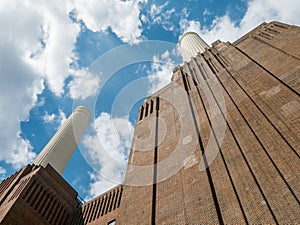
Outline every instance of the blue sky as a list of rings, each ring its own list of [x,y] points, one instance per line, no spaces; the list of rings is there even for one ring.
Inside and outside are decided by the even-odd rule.
[[[118,0],[78,0],[54,1],[2,0],[0,4],[0,123],[2,128],[0,132],[0,178],[5,178],[32,161],[66,118],[76,106],[82,104],[89,107],[93,113],[93,118],[88,128],[63,175],[66,180],[75,188],[83,199],[89,199],[122,182],[139,105],[144,98],[169,82],[174,67],[181,63],[177,42],[181,34],[186,31],[196,31],[209,44],[218,39],[232,42],[261,23],[276,20],[300,26],[300,1],[296,0],[232,0],[228,1],[214,0],[163,1],[147,0],[122,1]]]

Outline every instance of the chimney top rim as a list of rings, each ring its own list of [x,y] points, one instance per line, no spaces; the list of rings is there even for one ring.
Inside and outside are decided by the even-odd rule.
[[[188,31],[184,33],[183,34],[180,38],[179,40],[179,44],[181,44],[181,42],[185,36],[186,36],[190,34],[195,34],[199,36],[200,37],[198,33],[193,31]]]

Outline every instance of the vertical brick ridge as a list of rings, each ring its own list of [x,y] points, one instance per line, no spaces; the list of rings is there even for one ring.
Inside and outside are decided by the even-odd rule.
[[[225,67],[224,68],[226,72],[234,81],[243,92],[255,106],[256,108],[265,118],[276,131],[277,133],[284,141],[296,155],[299,159],[300,158],[299,154],[296,149],[292,146],[283,134],[285,132],[281,132],[274,123],[274,121],[271,121],[269,117],[266,114],[258,105],[256,101],[254,101],[253,97],[250,96],[250,95],[235,77],[234,74],[238,74],[238,71],[228,65]],[[280,119],[277,115],[277,120],[282,121],[281,118]],[[222,84],[219,77],[217,76],[218,79],[221,84]],[[300,140],[295,136],[293,137],[297,138],[299,142]],[[212,53],[215,55],[216,57],[216,53]],[[271,108],[268,106],[267,104],[268,108]],[[222,55],[220,54],[219,54],[220,56]],[[241,79],[243,79],[242,76]],[[223,87],[225,86],[223,85],[222,85]]]
[[[94,219],[96,215],[96,213],[100,199],[97,199],[97,200],[93,202],[93,204],[90,216],[88,219],[89,222],[94,220]]]
[[[225,116],[223,111],[221,109],[219,105],[219,104],[215,98],[214,94],[209,84],[207,84],[207,85],[215,100],[218,106],[220,111],[221,111],[223,117],[226,121],[227,126],[230,131],[232,134],[233,138],[234,138],[237,145],[241,152],[246,163],[248,167],[250,172],[251,172],[252,176],[254,179],[256,184],[260,191],[260,192],[264,199],[270,211],[275,222],[278,223],[273,211],[272,210],[264,193],[253,171],[252,170],[250,165],[242,150],[241,146],[237,140],[232,129]]]
[[[85,205],[85,209],[86,209],[83,214],[84,218],[84,224],[85,224],[90,221],[88,221],[89,215],[91,210],[92,202],[89,202],[89,203]]]
[[[294,198],[298,203],[299,205],[299,201],[292,189],[286,180],[276,164],[273,160],[272,158],[266,149],[264,145],[261,141],[260,138],[253,129],[251,125],[250,125],[248,121],[244,116],[242,112],[241,112],[239,108],[236,104],[235,102],[230,95],[225,87],[221,82],[218,77],[217,77],[220,83],[225,91],[228,95],[231,100],[247,125],[250,129],[252,133],[255,137],[261,147],[266,155],[281,178],[283,182],[284,182],[286,186],[289,190],[291,194],[292,194]]]
[[[223,153],[223,151],[221,147],[217,138],[215,130],[212,125],[210,115],[209,117],[208,111],[203,100],[203,97],[201,96],[199,83],[196,83],[196,92],[199,98],[200,102],[200,103],[203,107],[207,120],[209,124],[209,128],[210,128],[213,134],[214,140],[217,145],[219,151],[222,159],[222,161],[225,167],[226,173],[230,181],[231,186],[235,195],[239,207],[241,211],[242,217],[243,217],[244,221],[238,221],[244,223],[249,224],[249,223],[246,216],[240,199],[239,194],[238,194],[229,169]],[[192,59],[191,61],[194,67],[198,73],[203,74],[204,72],[200,69],[196,60],[197,59]],[[208,85],[207,81],[202,80],[201,83],[203,84],[202,89],[204,84]],[[186,68],[191,72],[191,68],[187,67]],[[235,214],[237,213],[236,211]],[[226,222],[225,218],[224,219]]]
[[[275,46],[264,40],[257,36],[252,36],[250,37],[260,42],[273,48],[281,52],[290,57],[294,58],[298,60],[300,60],[300,58],[287,52],[282,49]]]
[[[0,184],[0,197],[1,197],[3,193],[14,180],[20,173],[22,170],[22,169],[18,171],[9,177],[3,180]]]
[[[20,195],[20,194],[23,190],[27,184],[29,182],[30,178],[24,178],[26,179],[21,179],[20,183],[16,185],[17,189],[15,190],[13,194],[8,201],[8,202],[13,200],[15,198]]]
[[[245,52],[239,48],[240,47],[235,46],[236,49],[245,56],[253,62],[258,66],[269,74],[276,80],[280,83],[282,84],[291,91],[297,96],[299,97],[300,95],[297,91],[287,84],[282,80],[280,79],[272,73],[266,68],[258,62],[252,58]]]
[[[230,76],[243,92],[251,101],[256,108],[264,117],[269,123],[276,131],[278,135],[279,135],[295,154],[298,158],[300,158],[299,154],[296,149],[292,146],[291,145],[286,138],[286,137],[283,136],[282,132],[280,132],[276,125],[275,126],[274,121],[271,121],[269,117],[266,114],[257,104],[254,100],[240,83],[227,68],[226,70]],[[224,84],[219,80],[223,87],[224,87]],[[281,120],[281,118],[276,118],[279,120]],[[237,73],[237,71],[234,72]],[[295,138],[297,138],[296,136]]]
[[[230,67],[226,68],[226,70],[231,77],[238,85],[241,89],[248,97],[256,107],[264,116],[283,139],[290,148],[294,151],[298,158],[299,156],[299,145],[293,145],[293,143],[298,142],[299,144],[299,138],[294,134],[296,133],[289,132],[289,135],[285,134],[287,130],[291,130],[291,127],[287,125],[279,115],[275,112],[274,111],[268,103],[259,97],[258,93],[251,89],[243,77],[242,74],[238,76],[238,71],[232,67]],[[272,113],[273,115],[273,119],[268,117],[267,114],[271,115],[269,114]],[[292,140],[296,139],[295,141]]]
[[[256,40],[264,44],[281,52],[289,57],[291,57],[295,59],[300,60],[300,58],[297,56],[293,54],[286,51],[285,49],[277,47],[275,44],[276,42],[277,44],[276,39],[275,37],[285,35],[282,33],[286,33],[292,29],[294,28],[291,26],[287,26],[284,24],[277,22],[272,22],[267,24],[261,29],[248,37]],[[271,40],[274,38],[275,38],[275,40]]]
[[[8,178],[2,181],[0,185],[1,190],[0,195],[0,207],[6,200],[6,199],[11,193],[14,189],[16,185],[20,182],[21,179],[29,173],[31,172],[32,168],[32,166],[31,165],[27,165],[22,169],[17,172]]]
[[[197,134],[198,140],[199,146],[200,144],[200,149],[204,162],[206,168],[206,172],[208,180],[210,186],[214,204],[218,219],[219,224],[224,224],[223,218],[221,212],[219,203],[217,197],[213,181],[212,177],[211,172],[208,165],[204,150],[204,148],[200,133],[199,128],[197,124],[197,121],[195,117],[195,110],[192,105],[192,102],[188,87],[187,86],[186,75],[184,75],[183,80],[185,88],[188,98],[189,106],[192,113],[192,117],[195,128]]]
[[[179,174],[180,172],[180,190],[177,191],[182,193],[183,200],[182,203],[182,208],[184,217],[182,222],[185,224],[187,224],[187,205],[186,201],[183,201],[187,198],[185,198],[184,183],[184,174],[182,170],[178,171]],[[178,122],[176,122],[176,115],[175,109],[172,114],[174,114],[173,115],[175,126],[176,128]],[[173,100],[175,98],[174,89],[175,89],[173,84],[172,87],[172,96]],[[179,133],[178,129],[175,129],[176,137],[177,138],[179,138],[180,133]],[[183,73],[182,68],[180,68],[180,72]],[[180,157],[181,161],[183,160]]]
[[[159,109],[159,96],[156,97],[155,117],[155,136],[154,145],[153,164],[153,175],[152,194],[152,207],[151,220],[151,224],[154,225],[156,224],[156,211],[157,187],[157,172],[158,154],[158,131],[159,133],[158,127]]]

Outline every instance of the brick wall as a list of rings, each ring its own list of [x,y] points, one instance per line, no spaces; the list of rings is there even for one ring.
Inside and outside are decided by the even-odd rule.
[[[300,111],[299,89],[300,85],[300,65],[299,54],[300,28],[276,22],[263,24],[232,44],[218,41],[207,51],[181,66],[174,69],[172,83],[148,98],[140,110],[139,121],[136,126],[135,137],[129,160],[120,212],[116,224],[211,224],[296,223],[300,223],[299,207],[300,181],[299,177]],[[160,99],[157,113],[145,116],[145,104],[155,97]],[[143,145],[140,140],[145,140]],[[147,166],[148,172],[144,171]]]

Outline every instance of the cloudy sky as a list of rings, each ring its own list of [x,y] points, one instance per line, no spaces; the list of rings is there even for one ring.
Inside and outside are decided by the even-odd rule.
[[[32,161],[55,132],[77,105],[87,105],[94,115],[91,123],[74,154],[63,176],[78,192],[83,199],[89,199],[122,182],[139,105],[144,98],[169,82],[172,68],[181,63],[177,43],[181,34],[186,31],[197,31],[209,45],[217,39],[232,42],[261,23],[275,20],[300,26],[300,0],[286,0],[197,0],[175,1],[147,0],[54,0],[50,1],[36,0],[0,0],[0,6],[0,133],[0,179],[5,178]]]

